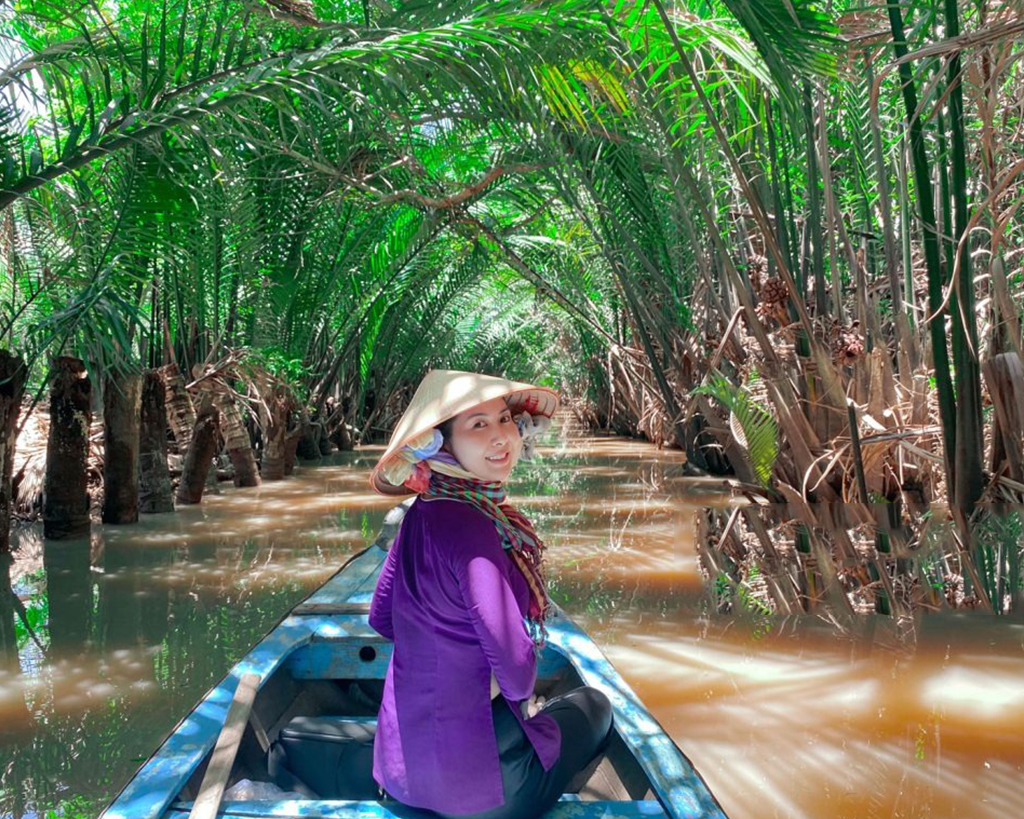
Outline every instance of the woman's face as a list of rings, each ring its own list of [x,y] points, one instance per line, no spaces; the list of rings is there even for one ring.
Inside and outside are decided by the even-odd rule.
[[[479,404],[455,416],[445,446],[464,468],[483,480],[492,481],[505,481],[518,460],[522,449],[522,438],[503,397],[499,397]]]

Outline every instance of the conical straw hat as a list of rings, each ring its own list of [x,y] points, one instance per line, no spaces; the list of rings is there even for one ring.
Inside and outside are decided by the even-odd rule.
[[[415,494],[407,486],[393,486],[379,473],[392,458],[399,457],[398,452],[407,442],[466,410],[483,402],[504,396],[513,415],[525,411],[532,416],[542,415],[550,418],[558,408],[559,395],[551,389],[483,374],[451,370],[432,369],[423,378],[403,415],[396,425],[387,448],[372,471],[370,478],[371,485],[377,492],[387,495],[406,495]]]

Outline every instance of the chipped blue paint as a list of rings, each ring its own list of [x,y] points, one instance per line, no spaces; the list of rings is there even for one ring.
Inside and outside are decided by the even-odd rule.
[[[374,545],[368,554],[374,555],[370,560],[361,558],[353,562],[344,572],[337,574],[309,597],[304,603],[311,604],[325,604],[351,602],[369,602],[372,596],[380,566],[387,552]]]
[[[222,682],[212,689],[140,769],[100,819],[184,819],[188,811],[185,803],[170,804],[214,745],[239,680],[248,671],[258,674],[262,684],[283,664],[295,678],[384,678],[392,646],[369,627],[366,614],[305,615],[286,617],[235,666]],[[614,724],[626,747],[647,774],[657,801],[581,802],[566,795],[544,819],[634,819],[663,816],[673,819],[727,819],[697,772],[596,645],[571,619],[556,607],[548,626],[548,647],[539,660],[538,677],[552,676],[570,662],[585,683],[603,690],[614,707]],[[295,817],[299,819],[392,819],[387,801],[289,800],[278,802],[235,802],[222,804],[221,817]],[[401,518],[390,514],[376,543],[327,581],[304,603],[321,604],[369,602],[389,543]],[[376,656],[367,660],[358,655],[362,647],[372,646]]]

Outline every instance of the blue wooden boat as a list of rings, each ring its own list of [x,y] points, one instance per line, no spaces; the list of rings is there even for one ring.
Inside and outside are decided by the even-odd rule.
[[[266,749],[294,719],[320,717],[373,725],[376,718],[359,694],[366,686],[383,685],[392,646],[368,626],[368,610],[378,573],[410,499],[391,510],[374,544],[348,561],[341,570],[279,622],[178,725],[105,810],[100,819],[165,819],[293,817],[304,819],[392,819],[397,804],[377,799],[280,799],[276,801],[222,801],[223,790],[239,779],[267,780]],[[602,689],[614,706],[614,736],[600,763],[573,782],[559,803],[545,815],[550,819],[632,819],[640,817],[668,817],[672,819],[725,819],[724,812],[699,774],[587,634],[556,606],[549,623],[549,642],[539,661],[536,692],[549,698],[583,684]]]

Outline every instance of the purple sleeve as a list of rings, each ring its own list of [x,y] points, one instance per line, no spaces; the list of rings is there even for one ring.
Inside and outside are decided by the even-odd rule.
[[[400,532],[389,549],[379,575],[371,603],[368,619],[369,625],[382,636],[389,640],[394,640],[394,634],[392,622],[392,596],[397,550]]]
[[[452,562],[460,590],[472,621],[473,627],[503,695],[512,702],[526,699],[533,693],[536,679],[536,662],[532,640],[528,635],[518,603],[506,573],[510,563],[501,546],[494,526],[485,519],[469,521],[460,533],[464,538],[454,553]]]

